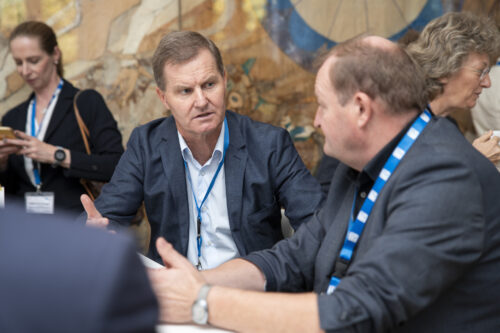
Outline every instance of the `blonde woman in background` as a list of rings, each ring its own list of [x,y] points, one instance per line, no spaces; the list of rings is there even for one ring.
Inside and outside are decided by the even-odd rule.
[[[121,134],[113,117],[101,95],[94,90],[85,90],[79,95],[77,103],[80,114],[90,133],[89,141],[92,154],[87,155],[73,107],[74,98],[78,91],[72,84],[63,78],[62,55],[54,31],[43,22],[29,21],[17,26],[10,35],[9,46],[19,75],[34,90],[27,100],[7,112],[2,119],[2,125],[10,127],[15,131],[16,139],[7,139],[0,142],[0,183],[5,187],[7,194],[6,206],[17,197],[25,198],[27,205],[31,202],[43,213],[66,211],[78,214],[82,211],[79,196],[86,192],[80,182],[81,178],[102,181],[109,181],[123,151]]]

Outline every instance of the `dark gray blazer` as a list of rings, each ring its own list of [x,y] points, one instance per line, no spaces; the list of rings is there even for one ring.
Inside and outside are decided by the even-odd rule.
[[[11,212],[12,204],[8,211],[0,208],[0,332],[89,332],[154,332],[158,317],[158,306],[143,266],[138,257],[132,240],[120,235],[112,235],[95,229],[69,224],[57,217],[31,215],[22,213],[23,207],[17,211]]]
[[[352,206],[354,189],[349,175],[353,171],[341,163],[334,176],[328,198],[322,210],[300,228],[292,238],[278,243],[274,249],[252,254],[247,258],[259,266],[266,275],[268,290],[293,291],[313,291],[319,294],[318,301],[321,328],[333,332],[500,332],[500,175],[493,165],[467,142],[454,125],[444,118],[433,118],[391,177],[380,194],[366,225],[352,263],[334,293],[330,296],[323,294],[328,285],[335,260],[343,243]],[[398,142],[391,142],[389,154]]]
[[[306,168],[297,152],[287,130],[255,121],[227,110],[226,114],[228,125],[230,141],[224,164],[228,214],[232,235],[240,254],[245,255],[253,251],[268,248],[283,238],[281,231],[281,216],[280,209],[283,205],[293,227],[297,227],[310,218],[323,199],[319,185]],[[155,120],[134,130],[127,145],[127,149],[120,161],[110,182],[104,187],[101,196],[94,202],[102,215],[122,225],[128,225],[143,200],[151,226],[152,233],[149,257],[160,262],[162,261],[155,248],[156,237],[163,236],[183,255],[187,255],[189,222],[188,194],[186,189],[185,170],[179,144],[176,126],[173,117]]]

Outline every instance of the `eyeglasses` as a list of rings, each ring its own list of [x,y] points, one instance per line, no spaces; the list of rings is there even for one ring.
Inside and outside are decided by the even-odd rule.
[[[490,67],[488,66],[482,70],[479,70],[475,68],[471,67],[464,67],[472,70],[480,75],[479,77],[479,81],[482,81],[490,71]]]

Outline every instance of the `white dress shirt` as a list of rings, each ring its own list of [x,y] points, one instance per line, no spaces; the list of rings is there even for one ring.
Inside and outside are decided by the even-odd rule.
[[[61,90],[57,88],[49,104],[43,112],[43,117],[39,125],[39,123],[35,121],[35,131],[37,134],[36,136],[38,140],[43,141],[54,110]],[[32,99],[28,105],[28,109],[25,127],[25,133],[32,136],[32,123],[33,107],[34,99]],[[33,159],[24,156],[24,162],[25,170],[33,186],[37,186],[36,185],[35,179],[33,171]],[[40,173],[40,177],[43,183],[43,177]]]
[[[227,206],[225,174],[223,165],[206,200],[201,208],[201,235],[202,239],[200,263],[202,269],[211,269],[231,259],[239,257],[239,253],[231,234]],[[193,191],[199,206],[201,204],[209,186],[223,157],[225,127],[223,126],[211,158],[202,166],[194,158],[189,148],[178,131],[178,137],[183,158],[187,165],[192,183],[191,187],[186,169],[186,182],[189,204],[189,240],[187,256],[189,261],[195,266],[198,262],[197,237],[197,218],[198,212],[193,196]]]

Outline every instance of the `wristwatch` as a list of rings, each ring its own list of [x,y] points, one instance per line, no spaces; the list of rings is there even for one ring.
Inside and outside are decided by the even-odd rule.
[[[59,166],[65,159],[66,158],[66,154],[63,148],[61,147],[57,147],[56,152],[55,150],[54,157],[55,161],[54,162],[53,167]]]
[[[209,284],[204,284],[201,288],[199,292],[196,300],[192,306],[192,319],[194,323],[201,325],[207,324],[208,320],[208,308],[207,297],[210,290],[212,286]]]

